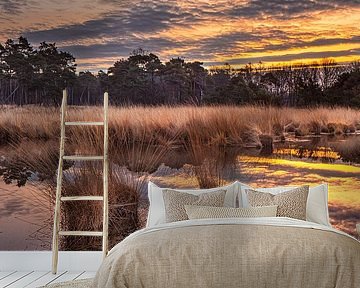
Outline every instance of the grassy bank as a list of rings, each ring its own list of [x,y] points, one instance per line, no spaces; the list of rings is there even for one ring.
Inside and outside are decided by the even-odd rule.
[[[221,106],[211,107],[196,107],[184,106],[180,107],[110,107],[110,135],[114,141],[123,142],[142,141],[162,144],[169,139],[183,142],[195,135],[198,140],[205,144],[238,145],[260,145],[259,135],[269,135],[275,138],[282,137],[287,133],[293,133],[299,136],[303,135],[327,133],[334,134],[354,133],[356,130],[360,130],[360,111],[346,108],[325,108],[303,109],[246,106],[240,107]],[[59,108],[31,107],[25,107],[21,108],[8,106],[0,108],[0,144],[4,144],[22,139],[37,140],[47,140],[56,139],[59,134]],[[102,111],[100,107],[86,107],[84,108],[70,108],[67,119],[78,120],[101,120]],[[92,137],[91,134],[98,128],[86,129],[81,128],[83,137]]]

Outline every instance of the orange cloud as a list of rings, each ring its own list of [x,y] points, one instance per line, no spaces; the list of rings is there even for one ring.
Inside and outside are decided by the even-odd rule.
[[[265,1],[257,0],[248,1],[242,0],[229,1],[225,0],[175,0],[123,1],[101,0],[91,3],[79,0],[73,0],[69,6],[67,2],[46,2],[38,0],[26,1],[17,0],[15,6],[12,0],[0,5],[6,11],[11,11],[0,18],[0,42],[23,34],[36,44],[41,41],[57,42],[58,46],[63,47],[76,56],[80,69],[90,67],[94,68],[107,66],[109,58],[127,57],[133,49],[141,47],[158,55],[164,60],[173,57],[183,56],[188,60],[204,61],[206,66],[221,65],[226,61],[237,67],[250,62],[261,61],[268,64],[303,62],[308,63],[324,57],[330,57],[339,62],[359,61],[360,37],[358,26],[360,22],[360,4],[356,1],[315,1],[306,0],[288,3],[272,0]],[[93,65],[89,62],[93,59]]]

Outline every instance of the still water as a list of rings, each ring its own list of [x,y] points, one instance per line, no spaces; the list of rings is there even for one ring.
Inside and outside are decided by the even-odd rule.
[[[237,153],[228,168],[224,166],[224,170],[229,170],[224,175],[225,182],[236,180],[253,185],[255,187],[268,187],[280,185],[317,185],[324,182],[329,183],[329,209],[332,226],[356,236],[355,224],[360,222],[360,165],[355,163],[349,164],[341,161],[342,156],[335,149],[339,145],[355,139],[330,139],[324,138],[318,139],[305,138],[293,143],[281,143],[275,144],[275,149],[268,155],[257,149],[251,149]],[[20,188],[13,184],[8,185],[0,181],[0,250],[50,250],[52,222],[51,224],[52,206],[44,195],[43,188],[39,183],[34,185],[30,184]],[[188,187],[198,187],[198,181],[187,164],[174,168],[165,163],[156,171],[150,175],[151,181],[163,186],[183,188]]]
[[[1,181],[0,184],[0,250],[49,250],[50,246],[50,237],[51,233],[50,216],[52,214],[51,205],[41,196],[42,192],[41,188],[37,187],[29,187],[30,185],[23,187],[18,187],[14,184],[7,185]]]

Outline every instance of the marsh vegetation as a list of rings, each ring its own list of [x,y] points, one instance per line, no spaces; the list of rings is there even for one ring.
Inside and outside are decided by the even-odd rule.
[[[203,188],[215,187],[236,179],[254,183],[277,184],[263,181],[272,174],[268,172],[261,176],[256,171],[265,165],[254,160],[260,157],[310,159],[328,163],[350,162],[354,165],[359,162],[359,147],[360,111],[346,108],[325,108],[303,109],[247,106],[240,107],[226,106],[203,107],[185,106],[135,107],[113,107],[109,109],[110,154],[111,168],[109,192],[110,216],[110,242],[111,246],[145,224],[147,207],[146,184],[149,179],[174,187],[188,187],[193,186]],[[40,187],[36,193],[37,205],[54,204],[59,140],[59,108],[27,106],[22,107],[2,106],[0,114],[0,143],[2,148],[1,171],[3,181],[21,186],[34,184]],[[63,195],[98,195],[102,193],[101,164],[66,162]],[[69,230],[101,230],[101,205],[85,203],[68,203],[62,206],[62,225]],[[102,129],[95,127],[72,127],[67,130],[66,154],[79,154],[96,155],[102,153]],[[73,120],[101,120],[102,107],[70,107],[67,118]],[[97,249],[100,244],[99,239],[88,237],[65,237],[61,243],[65,249]],[[324,136],[351,140],[322,143]],[[347,232],[353,233],[353,229],[343,224]],[[331,211],[336,211],[336,204],[332,203]],[[254,165],[251,173],[246,165]],[[283,180],[282,184],[291,184],[290,180]],[[245,158],[238,155],[247,155],[255,158]],[[310,180],[319,183],[319,178]],[[51,226],[51,215],[47,224]],[[354,213],[358,207],[352,206]],[[351,174],[345,177],[358,177]]]

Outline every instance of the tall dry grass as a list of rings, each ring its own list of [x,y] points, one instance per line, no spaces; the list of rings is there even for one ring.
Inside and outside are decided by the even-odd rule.
[[[183,144],[189,137],[189,133],[195,133],[202,142],[207,144],[230,145],[260,145],[259,136],[263,134],[274,136],[279,136],[286,132],[296,132],[300,135],[304,134],[325,132],[332,133],[343,133],[352,132],[356,129],[360,130],[360,111],[346,108],[321,108],[305,109],[250,106],[237,107],[233,106],[196,107],[188,106],[173,107],[164,106],[160,107],[110,107],[109,112],[109,124],[110,134],[114,142],[119,143],[141,142],[165,144],[170,137]],[[45,140],[56,139],[59,134],[59,109],[44,107],[24,107],[20,108],[4,107],[0,109],[0,144],[23,139],[38,140]],[[74,120],[101,120],[102,107],[69,108],[68,117]],[[83,129],[82,128],[75,132],[86,134],[90,141],[98,141],[90,135],[98,128]]]

